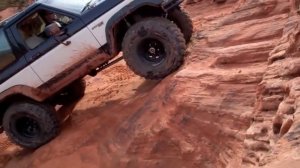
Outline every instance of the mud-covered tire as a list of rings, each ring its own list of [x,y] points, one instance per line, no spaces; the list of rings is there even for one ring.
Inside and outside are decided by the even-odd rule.
[[[169,19],[175,23],[180,29],[184,36],[184,38],[186,41],[186,43],[188,43],[192,40],[191,39],[193,32],[193,23],[191,19],[187,13],[179,8],[174,8],[173,10],[168,13],[168,19]]]
[[[59,120],[53,107],[38,103],[28,102],[22,102],[16,103],[11,105],[7,110],[4,115],[3,120],[3,126],[4,130],[12,142],[20,146],[25,148],[34,149],[39,147],[45,144],[57,136],[59,132]]]
[[[147,79],[162,79],[176,70],[183,64],[186,47],[185,41],[183,35],[180,30],[175,24],[168,20],[164,18],[148,18],[139,22],[134,25],[127,31],[123,40],[122,46],[124,59],[128,66],[138,75],[143,77]]]

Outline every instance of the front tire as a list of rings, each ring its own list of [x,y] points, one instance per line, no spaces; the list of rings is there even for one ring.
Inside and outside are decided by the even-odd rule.
[[[3,126],[4,130],[10,139],[16,144],[22,147],[32,149],[38,148],[57,136],[59,132],[59,120],[55,112],[54,108],[47,106],[43,104],[28,102],[24,102],[20,103],[17,103],[10,106],[5,113],[3,119]]]
[[[186,46],[185,41],[183,35],[180,30],[175,24],[168,20],[163,18],[148,18],[144,20],[137,23],[130,28],[126,33],[122,44],[123,52],[124,59],[129,67],[137,74],[147,79],[160,79],[165,77],[173,72],[179,68],[183,63]]]

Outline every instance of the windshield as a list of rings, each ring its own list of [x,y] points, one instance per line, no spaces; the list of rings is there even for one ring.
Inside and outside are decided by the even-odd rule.
[[[105,1],[106,0],[70,0],[66,1],[58,0],[39,0],[38,2],[44,3],[51,6],[74,13],[81,14],[82,12],[92,8],[93,7]]]
[[[11,63],[16,60],[16,58],[12,51],[11,47],[10,46],[6,37],[3,29],[0,29],[0,70],[1,70]]]

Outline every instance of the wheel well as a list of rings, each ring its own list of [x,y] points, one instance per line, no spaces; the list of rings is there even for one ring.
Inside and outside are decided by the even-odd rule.
[[[143,6],[132,12],[121,20],[116,24],[115,25],[111,31],[112,35],[111,36],[111,41],[112,45],[109,46],[112,47],[111,52],[112,55],[117,55],[122,49],[122,42],[125,35],[128,29],[134,24],[140,21],[145,18],[150,17],[159,17],[164,16],[165,12],[162,8],[153,6]]]
[[[11,105],[16,102],[25,101],[32,101],[34,100],[21,94],[14,94],[16,95],[12,95],[6,98],[2,101],[0,103],[0,110],[1,108],[0,117],[0,123],[2,126],[2,120],[4,115],[6,111],[10,106]]]

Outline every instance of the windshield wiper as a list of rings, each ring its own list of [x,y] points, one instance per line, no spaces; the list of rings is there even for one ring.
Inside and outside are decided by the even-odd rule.
[[[85,11],[86,9],[90,7],[90,5],[93,1],[94,0],[90,0],[84,7],[81,12],[81,13]]]

